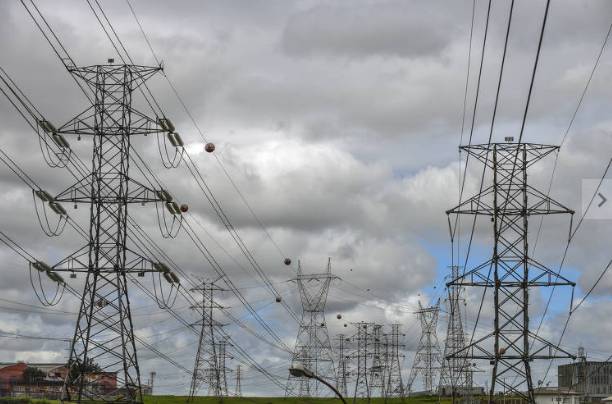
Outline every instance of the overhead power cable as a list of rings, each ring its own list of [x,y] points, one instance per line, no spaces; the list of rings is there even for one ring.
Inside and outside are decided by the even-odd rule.
[[[138,153],[135,153],[135,157],[136,156],[138,160],[137,160],[135,161],[136,165],[146,178],[145,170],[152,174],[154,179],[157,183],[160,183],[158,179],[155,177],[150,169],[139,155]],[[261,323],[264,322],[254,309],[247,307],[247,309],[252,311],[256,320]],[[78,160],[80,167],[79,167],[82,172],[80,173],[82,174],[87,172],[87,168],[86,167],[82,162],[83,161]],[[146,168],[143,169],[138,163],[139,159],[141,164],[142,165]],[[48,30],[52,30],[50,26],[51,25],[46,24],[46,26],[50,29]],[[37,10],[39,14],[40,12],[37,8],[36,10]],[[56,34],[53,36],[57,38]],[[248,301],[245,300],[247,303],[248,305]],[[27,8],[25,4],[23,5]],[[41,15],[41,18],[45,18],[43,17]],[[109,39],[113,40],[111,39],[109,35]],[[50,44],[53,46],[52,42]],[[84,89],[81,90],[85,91]],[[264,328],[266,328],[265,325]]]

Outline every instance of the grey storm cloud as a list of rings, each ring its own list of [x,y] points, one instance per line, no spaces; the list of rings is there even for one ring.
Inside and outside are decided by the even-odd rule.
[[[321,272],[331,256],[333,272],[342,279],[333,283],[328,304],[330,334],[351,332],[344,324],[356,321],[400,322],[406,331],[407,368],[420,331],[413,312],[419,299],[425,304],[445,295],[443,284],[431,287],[448,269],[450,250],[446,210],[457,204],[465,155],[458,155],[473,1],[273,1],[193,1],[175,2],[131,0],[159,59],[209,141],[216,143],[215,152],[282,251],[293,259],[295,265],[289,269],[210,154],[203,152],[203,141],[161,75],[150,80],[151,89],[187,143],[187,149],[249,249],[288,303],[299,312],[299,302],[292,278],[298,258],[307,272]],[[605,0],[585,2],[554,0],[551,9],[524,137],[526,141],[560,143],[612,20],[612,4]],[[62,124],[82,110],[85,101],[19,2],[0,2],[0,64],[50,120]],[[297,326],[268,293],[203,196],[184,165],[172,170],[163,169],[155,138],[134,139],[133,146],[180,203],[188,203],[198,232],[229,276],[288,345],[293,345]],[[559,155],[551,196],[576,210],[574,227],[580,216],[582,178],[599,178],[612,154],[612,122],[609,111],[612,50],[607,49]],[[55,308],[42,308],[33,295],[27,263],[4,246],[0,252],[0,320],[0,331],[71,338],[78,299],[67,295]],[[517,2],[493,141],[517,134],[525,102],[544,2]],[[0,228],[38,258],[54,263],[86,242],[69,228],[59,237],[45,238],[34,214],[32,192],[9,169],[1,168]],[[79,65],[101,63],[116,54],[84,1],[36,2]],[[75,180],[64,170],[45,167],[36,137],[3,97],[0,101],[0,144],[36,182],[52,193],[59,193]],[[137,289],[131,291],[136,333],[189,368],[195,352],[195,337]],[[578,284],[577,296],[583,296],[609,260],[610,220],[584,220],[571,243],[563,271]],[[509,2],[494,2],[472,142],[487,142]],[[195,278],[214,279],[215,273],[184,232],[169,240],[160,236],[155,206],[134,206],[129,213],[178,265]],[[606,317],[612,284],[607,276],[569,325],[566,343],[573,349],[589,341],[599,352],[610,352],[612,344],[596,335],[607,332],[606,325],[593,319]],[[100,2],[137,64],[156,62],[124,2]],[[66,343],[1,338],[0,360],[64,361]],[[272,372],[283,377],[290,357],[224,319],[235,341]],[[534,255],[557,270],[567,241],[568,219],[545,219]],[[138,352],[143,372],[158,370],[160,392],[185,393],[190,376],[177,373],[144,347]],[[464,143],[468,138],[487,2],[477,0]],[[478,220],[470,268],[489,257],[491,238],[489,223]],[[254,369],[246,369],[245,391],[254,394],[282,394],[268,387]],[[533,168],[529,178],[546,192],[555,155]],[[253,329],[263,332],[229,292],[219,298]],[[554,339],[562,326],[566,312],[555,307],[542,331]],[[464,197],[477,193],[482,167],[469,162]],[[480,296],[473,291],[466,292],[468,325],[471,332]],[[88,164],[91,142],[70,138],[74,151]],[[176,310],[190,322],[198,321],[187,302],[178,300]],[[87,208],[67,206],[77,221],[87,228]],[[485,305],[477,332],[484,333],[491,319],[491,305]],[[542,314],[547,295],[533,294],[535,319]],[[462,225],[461,240],[469,238],[469,225]],[[537,232],[538,220],[532,217],[531,236]],[[440,341],[444,333],[444,313],[439,328]],[[70,281],[80,290],[83,278]],[[134,178],[145,181],[135,169]],[[141,99],[137,106],[148,112]]]

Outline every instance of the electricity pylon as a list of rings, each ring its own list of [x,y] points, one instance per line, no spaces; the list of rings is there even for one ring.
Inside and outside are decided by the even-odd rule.
[[[468,393],[471,389],[472,379],[472,370],[466,357],[464,356],[452,355],[463,350],[466,344],[462,318],[462,309],[465,304],[465,300],[461,297],[461,288],[455,284],[448,286],[448,295],[446,299],[448,318],[447,328],[442,366],[438,390],[440,394],[454,397],[458,394],[460,395]],[[451,266],[450,280],[459,278],[459,266]]]
[[[401,371],[400,348],[403,349],[404,345],[400,341],[401,332],[400,331],[400,324],[392,324],[391,333],[386,335],[386,363],[387,373],[386,380],[385,397],[396,397],[403,398],[405,394]]]
[[[337,277],[331,274],[331,260],[328,260],[327,269],[324,273],[307,275],[302,272],[301,263],[298,262],[297,278],[291,280],[298,285],[302,306],[302,315],[291,364],[301,364],[322,378],[334,384],[335,374],[332,349],[325,318],[325,308],[331,283]],[[297,377],[290,375],[288,379],[285,392],[286,396],[317,397],[322,393],[327,393],[329,389],[320,386],[321,382],[305,377]]]
[[[370,337],[370,344],[372,348],[371,353],[371,361],[368,370],[368,382],[370,389],[370,395],[374,396],[378,395],[384,398],[385,392],[386,364],[383,357],[384,353],[382,350],[383,346],[383,340],[382,325],[378,324],[372,324],[372,331]]]
[[[365,399],[370,403],[371,393],[367,375],[369,351],[368,353],[369,339],[369,335],[372,324],[370,323],[361,322],[352,324],[358,329],[352,339],[355,341],[356,349],[351,356],[357,362],[357,370],[355,380],[355,386],[353,398],[353,403],[356,403],[358,398]]]
[[[345,334],[338,334],[336,338],[336,349],[338,353],[338,358],[336,370],[337,371],[336,382],[336,387],[341,394],[345,397],[348,395],[348,387],[349,365],[349,358],[347,354],[347,342],[351,341],[346,336]]]
[[[236,368],[235,388],[234,395],[236,397],[242,397],[241,380],[241,366],[239,363]]]
[[[69,71],[89,93],[92,105],[57,129],[47,121],[40,121],[39,126],[65,148],[70,148],[63,135],[91,136],[93,141],[92,167],[90,172],[79,172],[83,176],[53,199],[57,202],[84,203],[89,205],[89,240],[86,245],[52,267],[56,272],[67,271],[74,277],[78,272],[87,274],[69,355],[69,370],[62,393],[62,401],[109,401],[121,403],[142,403],[140,371],[137,358],[128,292],[127,276],[131,274],[158,271],[148,259],[136,253],[127,243],[129,236],[127,229],[128,204],[136,203],[159,202],[158,192],[139,183],[129,175],[132,136],[164,132],[157,119],[151,118],[136,110],[132,104],[132,93],[161,68],[119,64],[115,64],[109,59],[109,64],[81,67],[71,66]]]
[[[408,382],[408,387],[410,391],[414,391],[414,380],[420,375],[423,381],[424,391],[431,393],[434,389],[436,378],[441,366],[441,355],[436,331],[439,315],[439,301],[433,306],[429,307],[423,307],[419,301],[419,309],[416,313],[421,325],[421,335],[413,363]]]
[[[201,328],[190,388],[189,396],[187,401],[191,402],[198,392],[203,384],[208,385],[208,394],[213,396],[220,397],[227,396],[227,385],[225,371],[225,340],[218,338],[216,328],[223,325],[214,319],[214,311],[223,307],[214,301],[214,293],[224,290],[216,286],[214,282],[207,283],[203,281],[201,286],[191,289],[192,292],[200,292],[202,295],[202,302],[190,307],[194,310],[197,310],[201,316]]]
[[[227,360],[232,358],[227,352],[227,347],[231,345],[227,336],[223,336],[217,344],[218,345],[217,354],[217,360],[219,379],[219,389],[221,397],[225,397],[229,396],[229,393],[227,381],[227,373],[232,371],[227,368]]]
[[[492,366],[489,401],[493,403],[497,385],[511,395],[531,403],[535,403],[531,369],[531,362],[538,359],[573,358],[573,355],[552,344],[530,330],[529,319],[530,288],[541,287],[573,286],[575,284],[529,256],[529,218],[536,215],[570,214],[574,212],[528,184],[528,168],[546,156],[557,151],[559,147],[539,144],[509,142],[467,146],[460,148],[484,164],[491,174],[492,184],[446,213],[459,214],[490,216],[493,233],[493,251],[492,258],[452,280],[446,285],[486,287],[492,289],[494,313],[493,330],[452,355],[461,358],[487,360]]]

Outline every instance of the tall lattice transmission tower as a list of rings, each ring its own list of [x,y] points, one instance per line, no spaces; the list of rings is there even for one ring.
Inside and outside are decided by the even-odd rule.
[[[398,397],[403,398],[405,394],[401,368],[401,359],[400,349],[405,348],[400,338],[404,335],[401,332],[401,324],[392,324],[390,333],[385,335],[385,352],[387,373],[386,380],[385,397]]]
[[[238,397],[242,397],[241,378],[241,366],[239,363],[236,368],[235,375],[235,385],[234,396]]]
[[[414,391],[414,381],[419,375],[422,379],[424,391],[432,393],[441,367],[441,354],[437,334],[437,327],[439,315],[439,307],[440,301],[438,300],[434,306],[427,307],[423,307],[419,301],[419,308],[416,313],[421,325],[421,335],[407,384],[410,391]]]
[[[490,217],[493,233],[493,253],[491,259],[460,275],[447,284],[462,287],[470,286],[492,288],[494,312],[493,328],[490,333],[474,341],[452,356],[488,361],[492,366],[489,400],[494,402],[494,394],[498,386],[513,396],[534,404],[534,396],[531,369],[533,359],[572,358],[573,355],[552,344],[530,330],[529,319],[530,289],[537,287],[575,286],[573,283],[529,256],[529,218],[536,215],[570,214],[574,212],[528,184],[528,168],[546,156],[558,150],[557,146],[527,143],[516,143],[510,138],[508,143],[495,143],[460,147],[468,154],[484,164],[492,184],[446,213],[453,214],[481,215]]]
[[[300,364],[313,371],[320,377],[334,383],[335,377],[333,354],[325,317],[325,308],[331,283],[336,278],[331,271],[331,259],[328,259],[326,272],[317,274],[304,274],[300,262],[298,262],[297,277],[291,280],[297,283],[302,305],[302,315],[291,364]],[[285,392],[286,396],[316,397],[322,394],[327,394],[329,390],[325,386],[321,387],[318,381],[303,377],[297,377],[290,375],[288,379]]]
[[[201,327],[197,350],[189,393],[188,402],[193,400],[203,384],[208,386],[208,395],[219,397],[227,396],[227,382],[225,368],[225,362],[226,354],[225,350],[227,342],[224,338],[218,337],[216,328],[223,326],[214,317],[214,311],[223,307],[214,301],[214,293],[224,291],[213,282],[208,283],[202,282],[201,286],[191,289],[192,292],[201,293],[202,301],[195,305],[191,306],[192,310],[197,310],[201,316]]]
[[[131,141],[134,136],[165,132],[161,119],[151,118],[135,109],[132,103],[133,93],[161,68],[118,64],[109,59],[109,64],[78,67],[72,65],[67,69],[83,86],[92,102],[91,106],[57,129],[46,120],[38,123],[59,144],[67,144],[63,134],[90,137],[94,140],[91,172],[79,172],[82,176],[78,181],[55,197],[53,201],[89,204],[89,242],[53,267],[54,271],[69,271],[73,277],[80,272],[87,274],[69,355],[69,370],[61,397],[65,401],[109,401],[123,403],[142,402],[141,376],[136,351],[127,282],[128,275],[159,271],[160,266],[135,252],[135,248],[128,246],[127,216],[129,204],[161,201],[159,190],[153,190],[136,181],[130,174]],[[116,382],[103,384],[100,378],[104,374],[116,375]],[[174,282],[169,272],[164,274],[170,282]]]
[[[344,334],[338,334],[335,339],[336,341],[335,348],[338,355],[336,370],[337,373],[336,378],[336,387],[341,394],[346,397],[348,394],[348,383],[350,372],[350,359],[347,352],[347,344],[351,340]]]
[[[385,395],[386,363],[383,349],[384,345],[382,328],[382,324],[373,324],[369,343],[372,349],[370,354],[371,356],[370,366],[368,368],[368,382],[370,389],[370,395],[384,397]]]
[[[461,288],[455,284],[448,286],[448,295],[445,300],[447,309],[448,317],[447,327],[442,366],[438,390],[441,395],[451,395],[454,397],[458,394],[465,394],[471,392],[472,382],[472,368],[465,355],[452,355],[463,350],[466,346],[465,335],[463,327],[462,311],[465,301],[461,295]],[[451,266],[450,281],[459,278],[459,266]]]
[[[353,336],[354,344],[356,348],[351,357],[356,362],[357,366],[353,399],[354,404],[358,398],[370,400],[371,394],[367,373],[368,367],[369,349],[370,339],[369,335],[371,331],[372,323],[359,322],[352,325],[356,328],[356,332]]]

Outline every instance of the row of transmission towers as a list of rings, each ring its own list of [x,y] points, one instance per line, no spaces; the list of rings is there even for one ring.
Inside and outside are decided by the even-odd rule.
[[[468,396],[472,393],[474,368],[465,356],[457,356],[453,354],[462,350],[466,345],[466,335],[463,328],[462,308],[465,304],[461,288],[453,283],[447,287],[448,294],[445,300],[448,318],[443,354],[440,349],[437,331],[440,309],[440,300],[438,299],[434,305],[424,308],[419,300],[419,308],[415,313],[420,322],[421,334],[407,385],[410,392],[416,390],[415,380],[421,379],[422,391],[431,394],[435,393],[445,396]],[[450,280],[456,279],[459,273],[459,266],[451,266]]]
[[[394,324],[387,333],[381,324],[367,323],[353,323],[355,334],[348,337],[342,333],[335,338],[336,344],[332,346],[325,318],[325,308],[330,287],[333,280],[339,279],[331,273],[331,260],[328,261],[325,273],[304,274],[300,261],[298,264],[297,277],[291,280],[297,284],[302,305],[302,315],[292,359],[292,366],[299,364],[312,371],[318,376],[336,385],[337,389],[346,397],[350,392],[355,397],[404,397],[404,391],[401,372],[400,350],[404,347],[401,342],[400,324]],[[287,382],[286,396],[315,397],[331,394],[328,388],[321,388],[320,383],[315,379],[290,375]],[[354,389],[349,388],[354,382]]]
[[[335,339],[338,365],[336,377],[336,387],[345,396],[353,396],[354,401],[359,398],[368,400],[373,397],[382,397],[386,398],[395,397],[404,398],[405,390],[402,377],[401,365],[403,356],[403,336],[400,324],[393,324],[386,331],[384,326],[380,324],[364,322],[350,324],[354,329],[353,335],[338,334]]]

